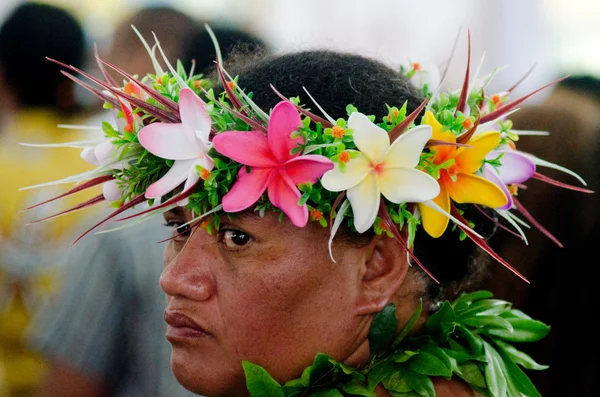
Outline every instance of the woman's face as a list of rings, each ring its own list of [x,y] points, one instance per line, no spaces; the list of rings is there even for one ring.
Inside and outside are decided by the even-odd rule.
[[[355,304],[363,272],[358,264],[364,258],[361,249],[346,245],[334,250],[336,264],[330,259],[327,247],[328,230],[313,222],[304,228],[296,228],[285,218],[280,222],[276,213],[267,213],[263,219],[252,213],[244,213],[235,219],[222,218],[219,233],[209,234],[199,227],[189,236],[180,236],[171,241],[165,251],[165,266],[161,279],[161,286],[169,298],[165,318],[168,324],[167,339],[172,343],[172,368],[180,383],[192,391],[208,396],[245,395],[245,379],[241,362],[245,360],[261,365],[281,383],[301,375],[302,369],[311,364],[316,352],[323,352],[343,361],[355,351],[368,331],[368,321],[357,313]],[[190,211],[177,209],[164,215],[168,224],[176,227],[191,220]]]

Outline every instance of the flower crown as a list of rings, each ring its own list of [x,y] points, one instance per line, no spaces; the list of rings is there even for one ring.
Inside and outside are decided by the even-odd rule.
[[[166,58],[158,41],[152,50],[136,29],[151,58],[156,72],[139,80],[95,55],[105,80],[96,78],[74,67],[52,60],[67,69],[82,74],[100,88],[93,87],[63,70],[64,75],[94,93],[115,116],[116,124],[101,123],[105,138],[97,142],[71,142],[64,145],[83,148],[81,157],[96,166],[94,170],[48,184],[77,182],[76,187],[35,207],[100,184],[103,194],[50,218],[106,201],[112,202],[116,210],[84,234],[111,220],[137,222],[180,205],[191,209],[195,217],[188,226],[205,228],[210,232],[218,230],[221,216],[247,210],[257,211],[262,215],[268,210],[278,211],[299,228],[312,221],[330,229],[329,248],[339,227],[344,223],[361,234],[371,229],[378,234],[385,233],[399,241],[416,262],[432,277],[410,250],[419,226],[434,238],[447,232],[450,219],[460,230],[460,239],[468,237],[492,256],[525,280],[519,273],[495,253],[462,214],[468,206],[491,208],[516,230],[516,234],[527,241],[521,226],[528,226],[515,211],[559,244],[553,236],[534,220],[516,198],[519,189],[530,177],[577,191],[592,192],[553,180],[535,171],[537,166],[559,169],[586,183],[572,171],[517,150],[515,144],[520,135],[545,133],[513,130],[507,117],[526,99],[552,83],[516,100],[507,100],[514,88],[489,96],[484,92],[493,75],[480,79],[470,75],[470,49],[463,87],[455,92],[439,92],[440,74],[436,69],[426,69],[415,62],[399,71],[417,85],[427,99],[408,115],[406,103],[387,107],[389,113],[380,120],[364,114],[350,103],[347,107],[348,118],[334,119],[314,101],[324,118],[312,113],[295,98],[286,98],[271,86],[281,100],[269,113],[252,102],[252,93],[246,91],[223,69],[217,41],[212,35],[218,55],[217,68],[224,90],[218,96],[210,87],[210,83],[192,70],[187,73],[180,61],[174,68]],[[136,214],[116,219],[124,211],[146,201],[148,208]],[[124,85],[117,84],[106,71],[108,67],[125,77]],[[163,69],[155,53],[158,48],[168,69]]]

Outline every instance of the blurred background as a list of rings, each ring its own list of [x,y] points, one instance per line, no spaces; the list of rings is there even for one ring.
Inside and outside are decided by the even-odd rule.
[[[600,2],[592,0],[413,1],[283,0],[52,0],[33,3],[57,8],[22,9],[30,2],[5,0],[0,3],[0,139],[1,221],[0,240],[0,396],[163,396],[186,395],[174,382],[168,368],[168,347],[163,337],[162,300],[157,281],[161,266],[160,248],[150,247],[147,252],[156,252],[152,265],[132,265],[131,252],[142,244],[126,234],[105,238],[76,250],[69,249],[70,242],[99,211],[92,215],[70,214],[53,226],[43,224],[24,229],[26,216],[16,211],[61,190],[17,194],[17,188],[73,174],[91,168],[79,158],[78,150],[61,152],[50,160],[57,166],[41,170],[39,164],[49,164],[38,152],[16,147],[19,141],[50,143],[83,139],[102,132],[55,128],[58,123],[94,125],[111,117],[100,112],[100,101],[82,89],[67,85],[56,67],[42,58],[47,55],[76,65],[97,76],[100,72],[93,58],[94,43],[101,55],[126,70],[140,74],[151,72],[145,51],[128,25],[133,23],[148,39],[155,30],[170,58],[196,59],[200,71],[211,66],[214,56],[202,24],[214,26],[220,41],[263,47],[274,53],[319,48],[348,51],[377,58],[393,67],[414,62],[445,66],[457,36],[461,32],[444,86],[456,89],[462,82],[466,60],[466,30],[470,29],[472,41],[472,69],[481,61],[481,77],[504,65],[489,87],[492,92],[501,92],[514,84],[535,64],[535,71],[514,91],[513,99],[568,73],[574,76],[565,83],[536,95],[512,118],[517,129],[550,131],[550,138],[523,138],[520,148],[579,172],[592,190],[598,190],[600,146]],[[535,230],[530,231],[530,248],[510,235],[499,233],[493,246],[533,282],[529,287],[499,266],[493,266],[485,285],[499,297],[513,301],[519,309],[554,326],[547,340],[524,349],[551,369],[530,375],[544,396],[595,396],[598,345],[587,319],[596,314],[594,246],[598,231],[598,198],[532,182],[533,195],[523,194],[522,202],[567,248],[561,249]],[[144,331],[126,329],[132,318],[144,319]],[[574,183],[565,176],[548,172],[548,176]],[[45,213],[33,212],[31,220]],[[46,91],[48,100],[39,100]]]

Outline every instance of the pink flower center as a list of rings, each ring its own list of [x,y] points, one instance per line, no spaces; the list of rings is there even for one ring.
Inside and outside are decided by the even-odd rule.
[[[371,162],[370,167],[376,174],[381,174],[383,171],[384,165],[386,164],[382,163],[372,163]]]

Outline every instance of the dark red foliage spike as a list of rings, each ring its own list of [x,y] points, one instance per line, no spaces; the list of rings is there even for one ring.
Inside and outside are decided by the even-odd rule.
[[[332,228],[334,220],[333,215],[335,211],[345,197],[347,192],[343,191],[337,196],[337,197],[333,204],[333,205],[330,211],[329,228],[329,233],[331,236],[332,232]]]
[[[278,97],[279,96],[282,100],[289,102],[294,105],[298,111],[307,117],[312,121],[316,123],[320,123],[325,128],[329,128],[333,127],[333,124],[327,120],[319,116],[314,114],[303,108],[295,104],[278,91],[271,83],[270,87]]]
[[[521,279],[529,284],[530,282],[520,273],[507,262],[498,255],[483,239],[478,236],[470,229],[457,224],[458,227],[477,245],[481,248],[487,253],[507,268]],[[468,221],[463,217],[453,204],[451,204],[451,214],[460,221],[467,226]]]
[[[472,146],[467,144],[450,142],[446,141],[438,140],[432,140],[434,139],[430,140],[426,143],[425,147],[446,146],[464,147],[468,148],[472,148]]]
[[[31,210],[32,209],[48,203],[62,198],[87,189],[108,181],[114,179],[114,175],[107,175],[103,176],[97,177],[86,182],[76,186],[68,191],[60,195],[47,200],[26,208],[23,211]]]
[[[188,226],[190,226],[190,230],[184,230],[166,239],[157,242],[157,244],[163,243],[174,239],[181,236],[185,233],[189,232],[192,233],[202,224],[202,220],[205,218],[203,217],[193,222]]]
[[[395,239],[417,264],[428,276],[438,284],[440,284],[439,282],[432,274],[418,259],[414,254],[411,249],[408,248],[408,245],[405,239],[400,232],[397,227],[393,222],[386,207],[383,197],[380,201],[379,211],[378,214],[385,223],[388,230],[390,230],[394,236]]]
[[[114,107],[119,107],[119,104],[117,100],[104,94],[103,92],[93,87],[77,78],[69,73],[65,71],[61,71],[62,74],[87,90],[103,101],[110,103]]]
[[[480,123],[481,118],[481,114],[482,113],[478,112],[478,116],[472,127],[465,133],[457,137],[457,143],[466,144],[472,137],[476,131]]]
[[[69,209],[53,215],[31,222],[26,225],[30,225],[38,223],[55,218],[59,216],[89,207],[106,200],[105,199],[104,196],[105,195],[101,194],[91,199],[77,205]]]
[[[234,93],[231,89],[224,75],[220,64],[217,59],[216,65],[217,63],[217,68],[218,74],[223,86],[225,91],[231,102],[234,108],[240,112],[244,113],[247,117],[249,114],[242,103],[241,103],[239,99]]]
[[[106,69],[105,69],[103,64],[100,62],[101,60],[98,53],[97,45],[94,42],[94,54],[99,68],[104,77],[107,84],[114,87],[119,87],[119,86],[109,73],[107,73]]]
[[[125,211],[147,200],[146,199],[143,194],[134,198],[120,207],[109,215],[86,231],[75,240],[72,245],[74,245],[84,237],[99,226],[105,223],[116,216]]]
[[[497,119],[502,116],[514,109],[520,104],[527,99],[540,91],[544,89],[560,82],[569,77],[570,76],[565,76],[552,82],[520,98],[510,102],[500,107],[494,111],[485,115],[481,117],[481,123],[485,123]]]
[[[258,131],[262,132],[266,134],[267,132],[267,127],[266,127],[255,120],[248,117],[228,107],[222,107],[226,110],[230,112],[236,117],[240,119],[250,126],[252,128],[257,131]]]
[[[174,122],[172,123],[180,122],[179,115],[175,115],[153,105],[146,103],[146,102],[129,95],[116,88],[110,87],[105,83],[93,76],[75,67],[47,57],[48,60],[77,73],[81,74],[91,80],[95,83],[119,97],[128,101],[139,108],[155,117],[161,121],[168,122]]]
[[[186,190],[172,197],[168,200],[156,206],[153,206],[139,213],[134,214],[123,218],[117,219],[118,222],[123,221],[138,217],[147,213],[155,211],[166,207],[176,203],[179,201],[183,200],[191,195],[200,185],[204,183],[204,180],[200,179],[197,182]]]
[[[177,103],[166,97],[158,93],[158,92],[144,84],[135,79],[135,78],[118,67],[114,65],[109,62],[97,57],[98,62],[104,64],[117,72],[127,79],[128,79],[155,100],[167,108],[167,109],[175,114],[179,115],[179,107]]]
[[[404,119],[401,123],[397,125],[389,131],[390,143],[394,142],[414,121],[425,107],[430,97],[426,97],[420,105]]]
[[[510,93],[516,89],[528,76],[532,73],[536,66],[536,64],[534,64],[526,73],[523,77],[516,82],[509,90],[508,88],[508,93]]]
[[[459,111],[464,113],[465,107],[466,105],[469,87],[470,70],[471,54],[471,42],[470,29],[468,32],[468,50],[467,65],[465,73],[465,76],[460,96],[457,105],[455,113]]]
[[[481,98],[477,104],[476,105],[478,109],[481,109],[483,106],[485,102],[485,91],[484,93],[485,88],[482,87],[481,92]],[[479,110],[479,115],[480,117],[481,113]]]
[[[594,193],[594,191],[588,189],[575,186],[558,181],[534,171],[532,178],[560,187],[570,190],[586,193]]]
[[[523,240],[523,236],[515,232],[509,228],[505,226],[498,220],[493,218],[477,205],[475,205],[475,208],[484,215],[484,216],[495,224],[502,229],[519,238],[519,239]]]
[[[519,212],[531,223],[541,232],[561,248],[564,248],[561,242],[537,221],[515,197],[513,197],[513,201]]]

